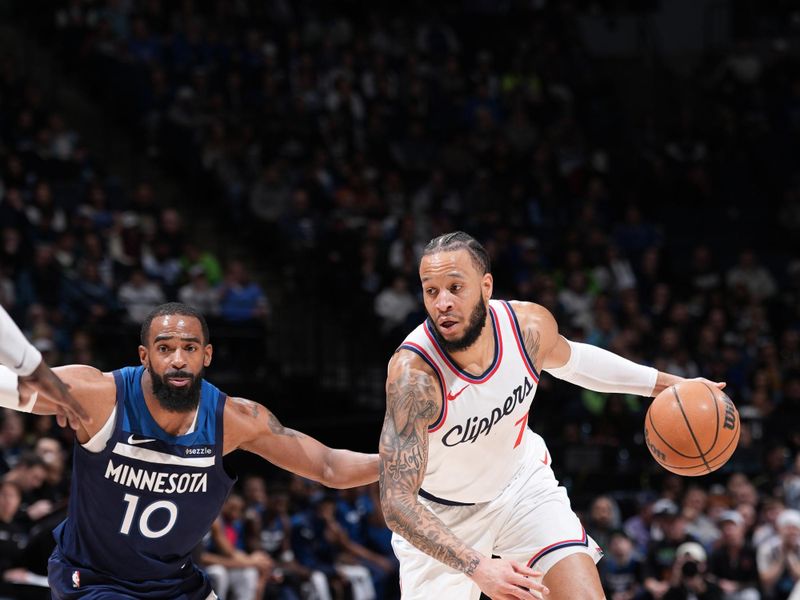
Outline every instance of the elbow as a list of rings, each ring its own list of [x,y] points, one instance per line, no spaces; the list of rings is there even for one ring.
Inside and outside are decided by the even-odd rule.
[[[398,498],[383,498],[381,502],[381,507],[385,521],[389,529],[395,532],[400,533],[407,528],[405,526],[409,520],[407,517],[411,508],[407,503]]]
[[[343,489],[347,487],[346,482],[342,481],[337,475],[336,471],[331,467],[329,463],[324,464],[318,480],[325,487],[336,489]]]
[[[325,487],[336,489],[347,489],[361,484],[360,480],[354,478],[348,470],[340,467],[336,468],[334,465],[333,457],[330,453],[323,464],[317,480]]]

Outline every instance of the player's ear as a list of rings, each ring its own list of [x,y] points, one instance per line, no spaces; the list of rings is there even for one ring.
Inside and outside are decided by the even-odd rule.
[[[205,368],[209,367],[212,361],[213,349],[211,344],[206,344],[203,349],[204,356],[203,360],[203,364]]]
[[[146,365],[147,358],[148,352],[147,348],[139,344],[138,348],[138,352],[141,364]]]
[[[482,284],[481,282],[482,289],[482,293],[485,301],[491,300],[493,289],[493,277],[491,273],[485,273],[482,278]]]

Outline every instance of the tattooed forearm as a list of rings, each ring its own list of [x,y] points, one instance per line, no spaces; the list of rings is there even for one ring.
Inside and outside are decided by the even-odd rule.
[[[380,441],[381,462],[379,478],[382,505],[387,522],[392,529],[422,551],[462,573],[472,575],[480,562],[481,555],[454,535],[439,518],[419,503],[417,495],[425,474],[428,452],[428,425],[434,421],[440,409],[440,394],[431,375],[416,369],[403,369],[396,378],[391,376],[387,388],[387,409]]]
[[[540,348],[541,336],[540,332],[532,328],[525,328],[523,332],[523,338],[524,346],[529,358],[533,362],[535,368]]]
[[[388,465],[389,473],[391,477],[394,481],[400,481],[406,473],[411,473],[420,472],[425,462],[425,458],[421,444],[414,433],[406,445],[407,451],[403,453],[399,453],[396,461]]]
[[[390,512],[391,517],[387,517],[387,521],[392,529],[420,550],[447,565],[469,576],[473,575],[481,559],[481,555],[450,532],[441,520],[420,504],[415,499],[398,499],[394,504],[395,508]]]

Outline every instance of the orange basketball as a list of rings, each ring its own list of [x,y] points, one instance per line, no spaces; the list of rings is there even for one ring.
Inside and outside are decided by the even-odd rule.
[[[644,428],[645,441],[649,450],[657,462],[666,469],[679,475],[696,476],[710,473],[724,465],[736,449],[740,434],[740,421],[738,411],[729,397],[716,387],[699,381],[687,380],[665,389],[653,401],[647,411]]]

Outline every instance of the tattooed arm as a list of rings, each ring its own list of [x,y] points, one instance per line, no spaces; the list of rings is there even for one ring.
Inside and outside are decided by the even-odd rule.
[[[383,512],[389,527],[415,546],[440,561],[469,576],[473,575],[483,556],[457,538],[434,514],[419,503],[417,496],[426,469],[428,453],[428,426],[435,421],[441,409],[442,396],[437,381],[427,366],[413,353],[401,350],[390,360],[387,384],[387,408],[380,441],[380,489]]]
[[[246,399],[231,397],[226,404],[224,417],[225,437],[225,454],[238,448],[255,453],[281,468],[319,482],[329,487],[340,488],[354,487],[374,482],[378,479],[378,455],[361,453],[327,447],[315,439],[300,432],[283,426],[274,414],[258,403]]]
[[[388,526],[421,551],[473,579],[483,592],[493,598],[518,597],[503,595],[510,589],[519,591],[518,585],[534,589],[540,586],[523,577],[536,575],[533,571],[507,561],[491,559],[463,542],[432,512],[418,502],[418,494],[426,470],[428,454],[428,426],[436,420],[441,409],[442,395],[436,378],[422,360],[411,352],[399,350],[390,361],[387,383],[387,408],[380,441],[380,492],[382,509]]]

